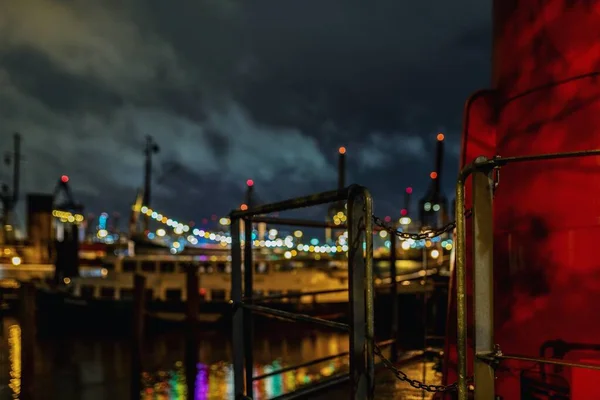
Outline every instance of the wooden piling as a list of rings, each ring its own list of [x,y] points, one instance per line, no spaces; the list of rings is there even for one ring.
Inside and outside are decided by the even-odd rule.
[[[134,278],[133,322],[131,352],[131,400],[140,400],[142,387],[141,383],[142,363],[143,342],[144,334],[145,311],[146,307],[145,295],[146,277],[136,274]]]
[[[29,282],[22,282],[20,288],[20,306],[19,319],[21,331],[21,394],[20,399],[25,400],[30,400],[34,398],[35,350],[36,322],[35,307],[36,309],[36,294],[34,285]]]
[[[198,265],[192,264],[188,266],[186,273],[186,289],[187,293],[186,310],[185,358],[184,360],[188,398],[194,398],[196,377],[197,373],[198,342],[197,333],[197,318],[199,310],[200,296],[199,297]]]

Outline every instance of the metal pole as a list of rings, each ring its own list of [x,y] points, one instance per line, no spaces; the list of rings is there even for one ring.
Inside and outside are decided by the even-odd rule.
[[[361,220],[364,204],[358,191],[354,190],[350,194],[348,202],[348,240],[349,244],[348,261],[350,313],[350,370],[351,398],[357,400],[365,399],[368,392],[368,385],[366,380],[365,349],[366,339],[364,330],[366,323],[365,292],[365,269],[363,253],[363,239],[361,229]]]
[[[422,294],[422,309],[423,331],[423,353],[427,352],[428,342],[428,294],[426,289],[427,283],[427,276],[426,272],[428,267],[428,259],[427,246],[423,247],[422,260],[422,267],[421,271],[425,273],[421,282],[422,285],[425,289]],[[422,363],[422,383],[426,384],[426,363]],[[421,398],[425,400],[425,391],[421,391]]]
[[[233,210],[230,214],[230,218],[239,218],[263,214],[267,214],[286,211],[294,209],[304,208],[339,201],[347,198],[348,194],[352,187],[358,185],[351,185],[353,186],[339,190],[319,193],[307,196],[290,199],[274,203],[253,207],[252,209],[244,210]]]
[[[474,370],[475,400],[494,399],[495,391],[495,378],[494,369],[489,362],[477,356],[490,354],[494,352],[493,317],[493,193],[494,182],[490,168],[484,170],[475,170],[473,176],[473,231],[474,243],[473,247],[474,283],[474,345],[475,349]],[[488,161],[486,157],[478,157],[475,163]]]
[[[308,227],[325,228],[329,228],[339,230],[346,230],[347,228],[346,224],[341,224],[337,225],[333,222],[323,221],[316,221],[301,219],[279,218],[275,217],[259,216],[254,216],[252,220],[256,223],[265,223],[271,225],[282,225],[291,226]]]
[[[460,172],[456,187],[456,245],[456,274],[457,296],[457,363],[458,385],[458,400],[468,400],[467,383],[467,322],[466,318],[467,310],[466,285],[466,232],[465,227],[466,223],[464,214],[465,204],[465,181],[471,171],[471,165]]]
[[[390,289],[391,299],[391,334],[390,336],[394,341],[391,346],[391,362],[397,362],[398,350],[398,343],[399,339],[398,334],[399,307],[397,275],[396,264],[397,252],[397,244],[398,240],[395,234],[390,237],[390,275],[391,285]]]
[[[159,152],[159,147],[154,141],[153,137],[148,135],[146,138],[145,159],[144,185],[143,202],[145,206],[150,207],[151,205],[151,195],[152,173],[152,155]],[[145,215],[143,220],[144,224],[144,230],[147,230],[149,226],[149,216]]]
[[[242,270],[241,266],[242,256],[241,251],[240,222],[239,218],[231,217],[230,234],[232,239],[231,250],[231,260],[232,265],[231,274],[231,297],[234,307],[232,319],[232,341],[233,361],[234,383],[234,396],[235,400],[244,398],[244,334],[243,311],[241,307],[237,306],[242,300]]]
[[[152,147],[153,141],[151,136],[146,137],[145,159],[144,182],[144,205],[150,208],[151,202],[151,192],[152,158]],[[144,214],[143,219],[143,227],[144,231],[148,230],[149,224],[149,216]]]
[[[373,244],[372,233],[372,200],[367,190],[361,187],[352,187],[348,201],[349,251],[348,255],[350,314],[350,366],[351,398],[356,400],[373,399],[373,377],[374,373],[373,352],[374,317],[373,312],[374,295],[373,291],[372,260],[372,248]]]
[[[245,344],[244,342],[245,364],[246,394],[248,398],[253,398],[253,313],[251,309],[244,308],[244,334]],[[251,217],[244,220],[245,235],[244,256],[244,295],[248,304],[252,304],[253,288],[253,275],[254,265],[253,261],[252,236],[253,226]]]
[[[374,278],[373,245],[373,222],[372,218],[373,212],[373,200],[369,190],[363,187],[362,192],[364,201],[363,216],[365,223],[365,254],[366,308],[366,317],[367,321],[366,332],[366,339],[367,379],[369,391],[365,400],[373,400],[375,389],[375,367],[374,358],[375,336],[375,317],[374,313],[375,301]]]

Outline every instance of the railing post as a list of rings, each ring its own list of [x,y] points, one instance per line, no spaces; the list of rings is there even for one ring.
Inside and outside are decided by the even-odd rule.
[[[245,362],[246,396],[251,399],[253,398],[253,320],[253,315],[252,311],[248,309],[244,309],[244,338]],[[251,304],[253,295],[253,272],[254,268],[253,261],[252,234],[253,228],[251,216],[244,220],[245,233],[244,258],[244,295],[247,303]]]
[[[367,316],[366,337],[367,341],[366,346],[367,370],[368,373],[367,378],[369,385],[369,393],[365,400],[373,400],[375,388],[375,364],[374,359],[375,337],[375,317],[374,313],[375,303],[374,274],[373,249],[373,200],[369,190],[363,187],[364,209],[365,251],[366,308]]]
[[[467,168],[462,170],[457,181],[456,188],[456,275],[457,311],[457,370],[458,380],[457,384],[458,394],[458,400],[468,400],[467,375],[467,309],[466,286],[466,224],[464,212],[465,212],[465,181],[471,170]]]
[[[240,219],[236,217],[231,218],[230,233],[232,238],[231,249],[231,299],[233,303],[232,330],[233,371],[234,375],[234,396],[235,400],[243,399],[244,395],[244,333],[243,310],[239,305],[242,301],[242,271],[240,227]]]
[[[374,312],[373,266],[372,209],[372,199],[369,192],[364,188],[357,186],[353,186],[349,193],[348,206],[349,251],[348,260],[349,283],[350,317],[350,368],[351,398],[357,400],[372,400],[374,393],[374,362],[373,358],[374,342]]]
[[[494,183],[491,169],[485,170],[475,170],[473,176],[473,234],[474,242],[473,246],[474,302],[474,324],[475,328],[474,343],[475,350],[474,365],[475,400],[493,399],[495,394],[495,377],[493,366],[487,361],[479,357],[494,353],[493,316],[493,188]],[[475,162],[485,162],[488,158],[480,157]]]
[[[398,238],[394,233],[390,239],[390,272],[391,286],[390,291],[392,303],[391,304],[391,334],[390,336],[394,341],[391,346],[391,362],[397,362],[398,352],[398,327],[399,311],[398,286],[396,281],[397,277],[396,264],[397,253],[396,255]]]

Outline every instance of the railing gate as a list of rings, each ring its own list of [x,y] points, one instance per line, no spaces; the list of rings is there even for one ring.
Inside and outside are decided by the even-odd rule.
[[[372,198],[368,190],[361,186],[353,185],[348,188],[256,207],[245,211],[235,210],[230,213],[232,242],[231,247],[231,302],[233,307],[232,332],[234,383],[235,399],[253,399],[253,382],[265,376],[254,377],[252,351],[253,311],[277,316],[290,320],[310,322],[350,332],[350,369],[351,399],[356,400],[372,400],[374,391],[374,310]],[[330,321],[253,304],[253,292],[252,223],[262,221],[274,224],[348,229],[349,242],[348,261],[349,279],[350,325]],[[337,202],[347,200],[348,218],[348,226],[340,225],[334,226],[325,222],[271,218],[263,215],[317,205]],[[240,227],[240,221],[244,221],[245,240],[244,247],[244,269],[242,272],[242,245]],[[339,378],[331,384],[341,382]],[[293,398],[288,394],[285,398]]]

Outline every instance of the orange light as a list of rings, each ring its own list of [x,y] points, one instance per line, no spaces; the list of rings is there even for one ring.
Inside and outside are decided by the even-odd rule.
[[[248,206],[246,204],[242,204],[240,207],[241,210],[244,211],[248,209]]]
[[[432,179],[436,179],[438,175],[437,172],[434,171],[430,173],[430,178]]]
[[[252,187],[254,185],[254,181],[252,179],[248,179],[246,182],[246,183],[248,187]]]
[[[61,180],[63,183],[67,183],[69,181],[69,177],[67,175],[63,175],[61,176]]]
[[[342,146],[343,147],[340,147],[338,151],[339,151],[339,154],[345,154],[346,152],[346,148]]]
[[[445,137],[443,133],[439,133],[437,136],[437,140],[439,141],[443,141]]]

